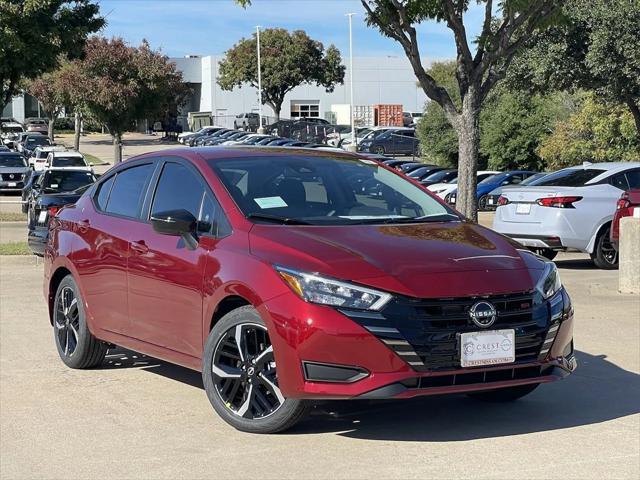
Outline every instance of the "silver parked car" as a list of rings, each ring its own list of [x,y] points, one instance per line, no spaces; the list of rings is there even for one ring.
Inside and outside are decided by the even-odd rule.
[[[29,171],[27,161],[24,156],[18,153],[9,151],[11,152],[0,152],[0,192],[20,192],[24,186],[25,177]]]
[[[534,186],[515,188],[503,191],[498,203],[493,229],[515,239],[522,244],[551,259],[561,250],[574,250],[589,253],[597,267],[605,269],[617,268],[618,259],[616,251],[609,241],[611,223],[616,207],[616,203],[622,192],[632,188],[640,188],[640,162],[621,162],[617,163],[586,163],[580,166],[570,167],[548,175]]]

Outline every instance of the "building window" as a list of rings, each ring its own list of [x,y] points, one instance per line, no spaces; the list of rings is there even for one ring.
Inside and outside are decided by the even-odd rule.
[[[291,101],[291,119],[312,118],[320,118],[319,107],[319,101]]]

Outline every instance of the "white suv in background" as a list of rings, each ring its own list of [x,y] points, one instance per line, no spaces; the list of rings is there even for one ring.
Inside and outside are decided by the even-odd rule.
[[[621,162],[617,163],[587,163],[583,165],[564,169],[548,175],[534,186],[516,187],[503,191],[499,199],[493,226],[494,230],[510,237],[552,260],[559,250],[574,250],[589,253],[597,267],[605,269],[617,268],[618,260],[617,253],[609,240],[611,223],[616,207],[616,203],[622,192],[634,188],[640,188],[640,162]]]
[[[28,160],[29,166],[35,170],[39,171],[45,168],[44,165],[46,165],[48,154],[51,152],[62,152],[66,151],[66,148],[62,146],[42,146],[35,148],[32,155]]]
[[[48,153],[46,162],[40,166],[37,162],[34,167],[34,171],[42,171],[50,168],[63,169],[68,168],[84,170],[93,172],[93,168],[86,161],[84,157],[81,153],[73,151],[53,151]]]

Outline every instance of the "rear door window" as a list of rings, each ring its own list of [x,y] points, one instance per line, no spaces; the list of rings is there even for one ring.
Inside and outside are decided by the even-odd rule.
[[[127,169],[120,172],[116,175],[107,204],[105,211],[112,214],[121,215],[126,217],[135,218],[139,217],[141,206],[149,180],[153,171],[153,164],[144,164]]]
[[[629,185],[625,173],[621,173],[611,177],[609,183],[613,186],[621,190],[625,191],[629,189]]]

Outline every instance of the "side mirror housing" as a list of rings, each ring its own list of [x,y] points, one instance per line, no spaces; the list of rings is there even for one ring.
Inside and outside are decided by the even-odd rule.
[[[155,213],[151,218],[152,228],[158,233],[166,235],[178,235],[191,234],[195,233],[197,224],[197,219],[189,212],[183,209],[176,210],[166,211]]]
[[[191,213],[183,209],[159,212],[151,216],[151,221],[153,229],[158,233],[165,235],[169,235],[180,236],[184,241],[188,249],[193,250],[198,247],[198,241],[196,236],[197,220]]]

